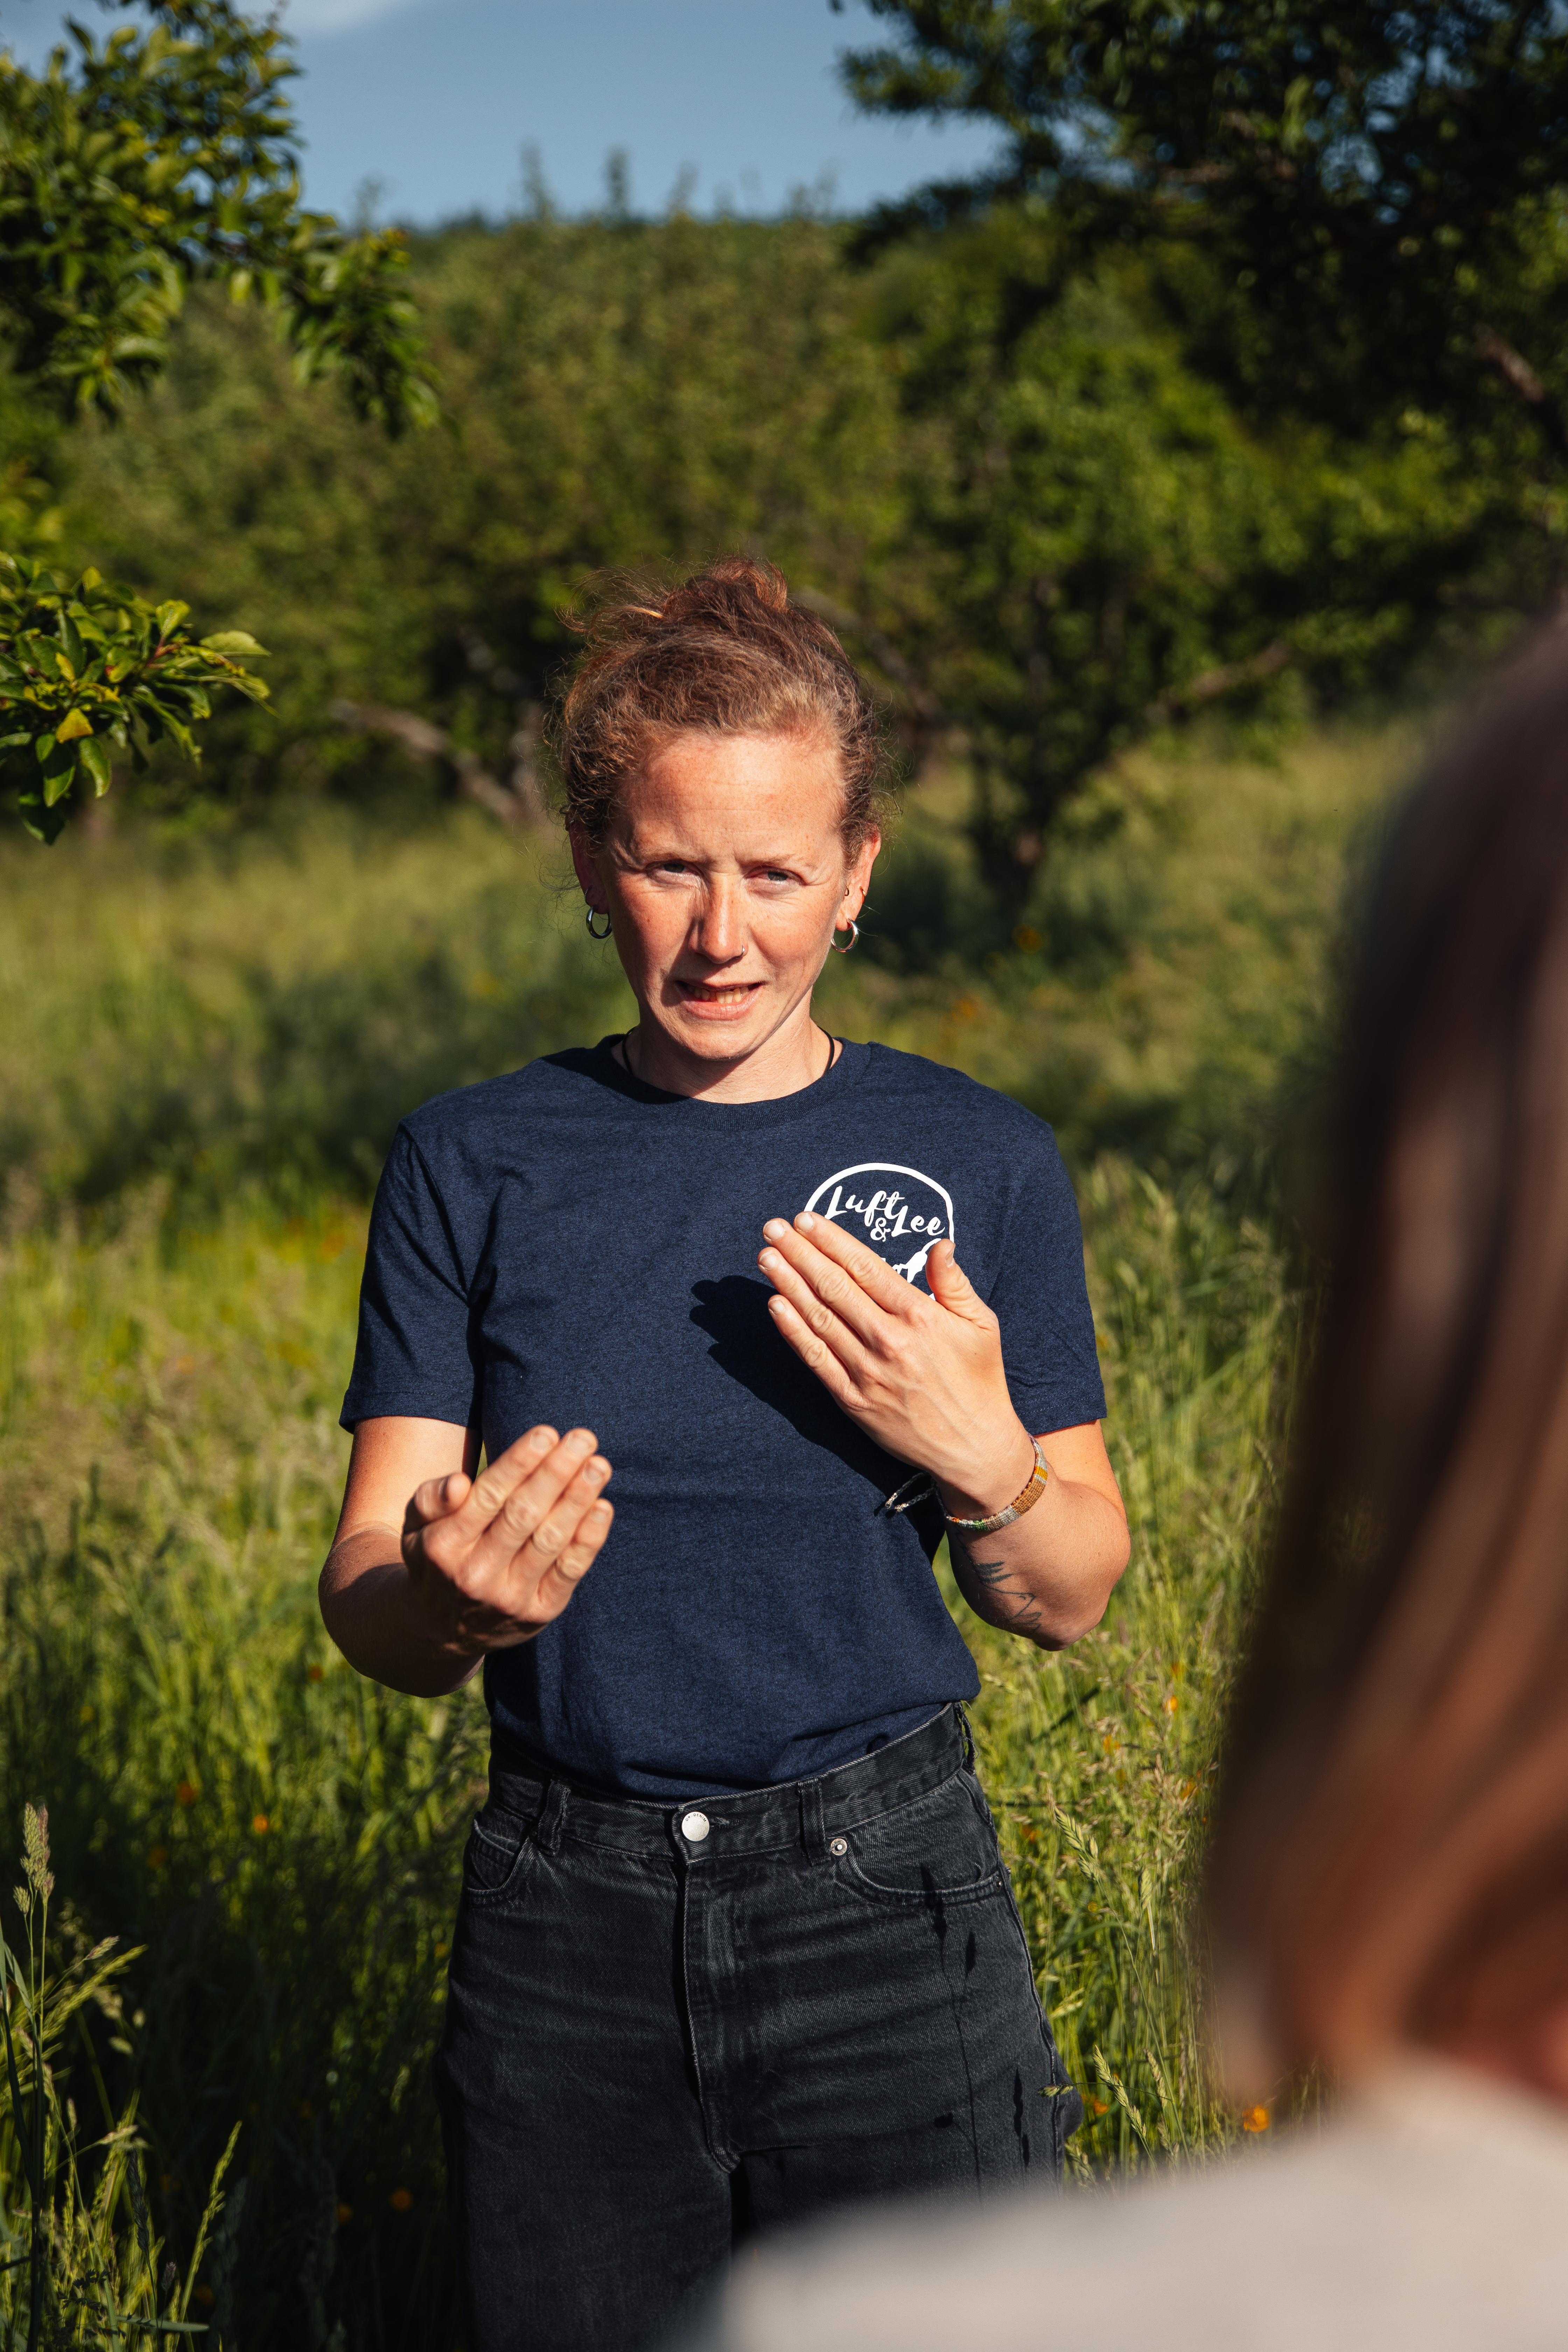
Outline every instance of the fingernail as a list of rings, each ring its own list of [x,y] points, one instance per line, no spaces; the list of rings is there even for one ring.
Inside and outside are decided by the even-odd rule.
[[[795,1221],[797,1229],[803,1232],[808,1232],[814,1229],[816,1221],[809,1213],[802,1212]]]
[[[780,1313],[785,1308],[786,1303],[782,1297],[775,1296],[771,1297],[768,1302],[770,1312]]]
[[[603,1525],[610,1518],[610,1510],[607,1505],[601,1504],[594,1507],[586,1515],[588,1522],[594,1525]]]
[[[759,1265],[764,1268],[771,1269],[780,1265],[781,1261],[779,1254],[773,1250],[768,1248],[760,1255]]]
[[[593,1433],[580,1431],[572,1433],[566,1442],[569,1450],[585,1454],[592,1452],[596,1442]]]
[[[778,1240],[784,1237],[788,1229],[784,1221],[780,1219],[773,1219],[766,1222],[763,1228],[764,1235],[771,1240]]]
[[[608,1462],[602,1457],[595,1457],[587,1466],[589,1474],[595,1479],[603,1480],[610,1475],[611,1466]]]
[[[556,1442],[553,1432],[542,1428],[530,1434],[529,1445],[531,1452],[541,1453],[547,1450]]]

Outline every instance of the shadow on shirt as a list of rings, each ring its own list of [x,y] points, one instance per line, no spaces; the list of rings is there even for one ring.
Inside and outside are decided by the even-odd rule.
[[[796,1357],[773,1325],[768,1307],[772,1289],[755,1277],[731,1276],[694,1284],[691,1321],[712,1339],[708,1354],[719,1368],[785,1419],[801,1437],[834,1454],[874,1490],[868,1496],[868,1514],[910,1474],[910,1468],[882,1449],[845,1414],[814,1373]],[[929,1552],[940,1529],[927,1525],[934,1514],[923,1508],[912,1515]]]

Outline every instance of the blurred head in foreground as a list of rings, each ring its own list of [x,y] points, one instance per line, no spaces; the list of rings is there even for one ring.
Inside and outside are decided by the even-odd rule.
[[[1208,1877],[1227,2070],[1238,2088],[1319,2062],[1349,2080],[1394,2045],[1424,2046],[1568,2099],[1568,628],[1546,632],[1489,690],[1401,813],[1370,895],[1347,1005],[1326,1205],[1331,1288],[1300,1413],[1283,1528],[1231,1735]]]

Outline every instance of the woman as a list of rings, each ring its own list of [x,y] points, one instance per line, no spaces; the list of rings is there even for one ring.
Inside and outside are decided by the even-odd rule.
[[[734,2237],[874,2193],[1054,2179],[1077,2106],[1041,2017],[1021,1932],[958,1712],[978,1680],[929,1570],[946,1518],[962,1589],[987,1620],[1056,1647],[1096,1623],[1128,1554],[1126,1522],[1098,1423],[1103,1408],[1074,1201],[1047,1129],[1013,1104],[937,1066],[829,1037],[812,1019],[811,994],[837,930],[852,947],[878,848],[881,754],[870,698],[832,635],[765,566],[733,560],[663,595],[602,604],[557,730],[572,849],[592,931],[612,935],[639,1009],[632,1032],[428,1104],[400,1129],[376,1196],[346,1423],[355,1436],[342,1523],[321,1581],[328,1629],[359,1669],[405,1691],[445,1693],[482,1667],[494,1734],[490,1797],[470,1835],[437,2074],[471,2352],[642,2346],[722,2270]]]
[[[919,2352],[965,2338],[1007,2352],[1088,2335],[1101,2347],[1470,2347],[1533,2352],[1568,2337],[1568,637],[1559,624],[1493,691],[1402,814],[1372,898],[1346,1016],[1324,1233],[1332,1293],[1298,1420],[1293,1483],[1230,1748],[1207,1882],[1223,2055],[1237,2097],[1254,2100],[1318,2066],[1346,2094],[1335,2118],[1259,2157],[1040,2221],[1018,2212],[964,2230],[929,2220],[756,2267],[708,2341],[728,2352]]]

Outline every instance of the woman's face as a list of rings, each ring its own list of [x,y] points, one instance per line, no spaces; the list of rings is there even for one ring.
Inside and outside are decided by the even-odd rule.
[[[661,743],[624,787],[611,831],[593,852],[574,835],[575,869],[590,906],[609,912],[620,960],[647,1020],[687,1053],[712,1063],[742,1061],[802,1013],[826,959],[834,928],[858,915],[880,841],[873,833],[852,862],[847,861],[840,829],[843,797],[838,756],[829,739],[815,735],[718,736],[685,731]]]

